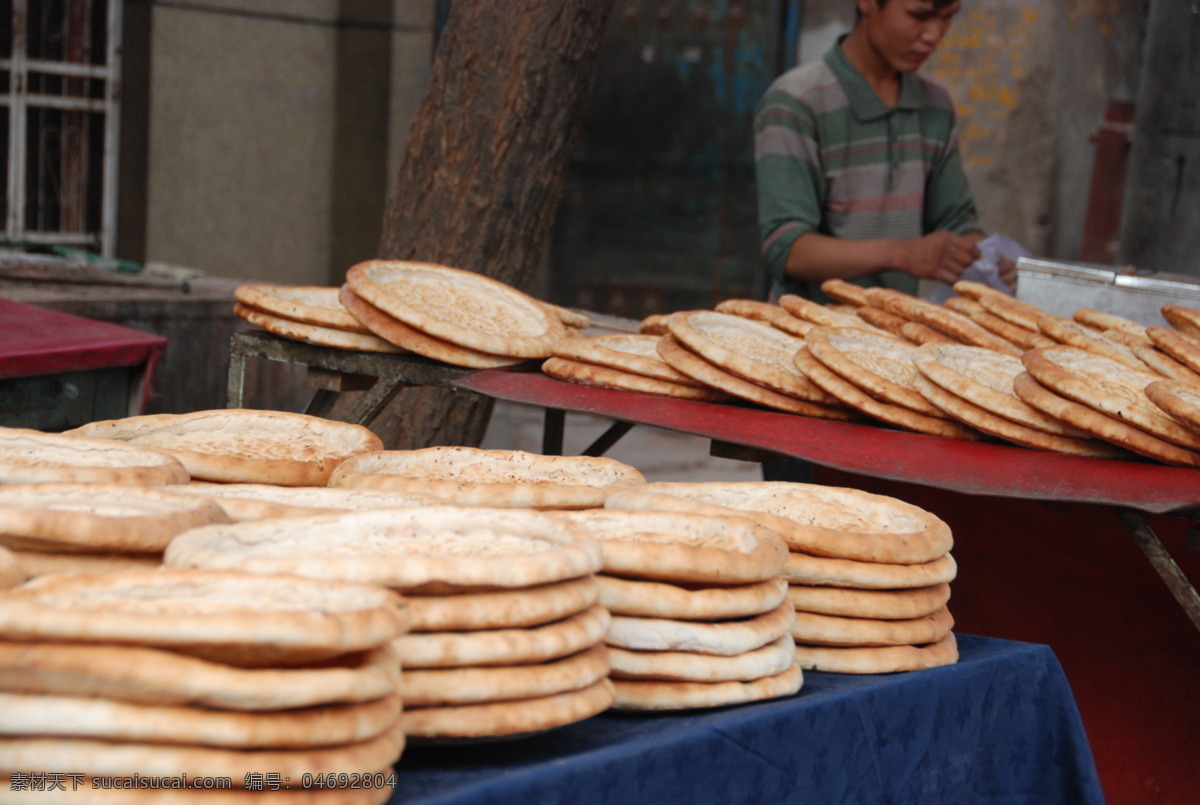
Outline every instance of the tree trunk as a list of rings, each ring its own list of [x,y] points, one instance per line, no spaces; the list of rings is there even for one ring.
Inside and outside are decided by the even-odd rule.
[[[380,257],[440,263],[484,274],[525,290],[545,252],[587,95],[591,86],[613,0],[456,0],[434,57],[429,89],[414,120],[395,191],[384,217]],[[474,394],[423,387],[403,390],[371,425],[389,447],[407,449],[442,444],[476,445],[483,439],[492,401]]]

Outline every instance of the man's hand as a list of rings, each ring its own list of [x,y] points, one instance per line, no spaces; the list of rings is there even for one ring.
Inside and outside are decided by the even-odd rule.
[[[1010,258],[998,258],[997,265],[999,277],[1015,294],[1017,283],[1017,265],[1016,261]]]
[[[952,284],[960,278],[963,272],[981,253],[972,238],[945,231],[938,231],[909,241],[899,267],[905,272],[920,279],[932,279]]]

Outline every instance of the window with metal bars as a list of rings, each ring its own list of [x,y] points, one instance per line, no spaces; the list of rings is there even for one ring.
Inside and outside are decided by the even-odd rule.
[[[11,243],[51,244],[84,247],[111,256],[115,238],[121,4],[120,0],[8,0],[0,5],[0,156],[7,189],[1,198],[5,240]]]

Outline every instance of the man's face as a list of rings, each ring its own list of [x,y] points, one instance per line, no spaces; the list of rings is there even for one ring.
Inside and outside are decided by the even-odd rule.
[[[961,4],[958,0],[937,8],[934,0],[886,0],[881,8],[879,0],[859,0],[858,6],[870,43],[887,63],[898,72],[912,72],[918,70],[932,54],[947,31]]]

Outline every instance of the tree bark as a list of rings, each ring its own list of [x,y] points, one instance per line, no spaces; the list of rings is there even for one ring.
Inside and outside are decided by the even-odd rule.
[[[385,209],[380,257],[439,263],[481,273],[526,290],[546,250],[587,95],[592,84],[613,0],[456,0],[434,58],[429,88],[413,123],[394,194]],[[477,395],[428,387],[404,389],[372,423],[372,428],[391,448],[408,449],[443,444],[477,445],[483,439],[492,401]]]

